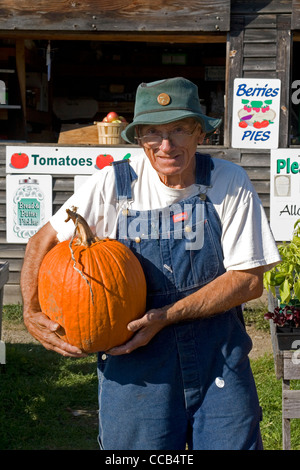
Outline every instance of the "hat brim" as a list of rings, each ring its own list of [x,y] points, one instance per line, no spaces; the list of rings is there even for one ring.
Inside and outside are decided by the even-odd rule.
[[[187,118],[193,118],[199,122],[200,122],[203,131],[208,135],[214,133],[217,128],[221,125],[223,119],[218,119],[207,116],[203,114],[193,113],[189,111],[185,112],[181,110],[177,113],[172,110],[168,111],[164,110],[163,112],[155,112],[147,114],[143,114],[139,116],[122,131],[121,135],[123,139],[129,143],[136,143],[135,136],[135,127],[139,125],[154,125],[166,124]]]

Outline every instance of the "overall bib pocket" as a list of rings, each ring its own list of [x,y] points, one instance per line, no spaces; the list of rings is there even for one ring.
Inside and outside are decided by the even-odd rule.
[[[157,217],[153,210],[145,213],[131,214],[126,216],[129,229],[127,233],[128,237],[124,237],[119,240],[131,249],[140,261],[145,273],[147,284],[147,290],[150,295],[163,294],[171,294],[201,287],[214,279],[223,267],[222,262],[219,257],[215,242],[216,235],[208,219],[204,218],[205,214],[204,204],[196,199],[196,203],[191,205],[192,209],[188,211],[185,206],[179,214],[183,218],[178,221],[178,214],[168,213],[169,218]]]

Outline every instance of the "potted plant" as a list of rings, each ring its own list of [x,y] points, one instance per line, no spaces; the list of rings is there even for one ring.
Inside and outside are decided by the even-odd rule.
[[[300,218],[295,224],[291,242],[284,242],[277,247],[281,256],[281,262],[270,270],[264,274],[264,285],[268,292],[270,292],[277,301],[277,305],[273,310],[265,314],[265,318],[273,321],[276,326],[275,332],[278,340],[279,349],[293,349],[293,341],[300,339]]]

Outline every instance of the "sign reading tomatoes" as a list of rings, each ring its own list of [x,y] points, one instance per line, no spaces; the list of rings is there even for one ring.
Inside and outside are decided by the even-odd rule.
[[[232,148],[261,148],[270,149],[278,147],[279,124],[280,98],[280,79],[274,79],[266,80],[264,79],[235,79],[234,84],[234,95],[232,121]]]
[[[140,148],[130,148],[130,154],[126,146],[112,147],[59,147],[51,146],[47,147],[29,146],[24,145],[22,146],[6,146],[6,173],[8,174],[28,172],[38,174],[60,174],[87,175],[92,174],[101,170],[115,161],[129,158],[139,154],[144,151]]]

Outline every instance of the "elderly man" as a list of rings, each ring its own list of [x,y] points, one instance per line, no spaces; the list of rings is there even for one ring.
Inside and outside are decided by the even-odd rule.
[[[91,177],[28,243],[22,274],[22,289],[24,301],[24,320],[28,329],[45,347],[65,355],[81,357],[81,351],[59,339],[55,332],[59,326],[40,312],[37,294],[37,274],[41,261],[50,248],[60,241],[68,239],[73,235],[72,223],[65,223],[65,208],[74,206],[99,236],[117,238],[135,253],[143,267],[147,283],[147,313],[127,326],[135,334],[129,342],[98,354],[99,395],[99,441],[101,449],[184,450],[187,443],[189,449],[262,449],[259,429],[260,409],[248,357],[252,342],[244,328],[241,304],[261,295],[263,272],[277,263],[280,259],[260,201],[243,169],[232,163],[198,153],[197,148],[207,134],[215,131],[221,121],[202,114],[196,85],[181,77],[140,85],[137,90],[134,119],[123,132],[123,139],[141,146],[141,153],[129,161],[117,162]]]

